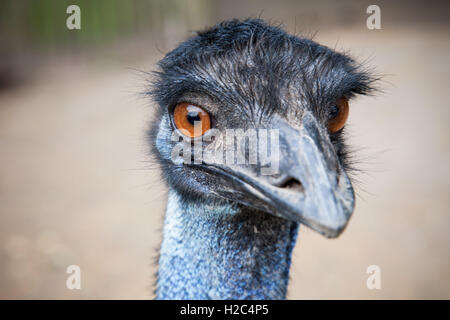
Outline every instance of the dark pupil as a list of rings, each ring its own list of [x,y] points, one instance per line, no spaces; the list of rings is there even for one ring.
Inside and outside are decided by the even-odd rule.
[[[187,115],[187,120],[188,120],[190,124],[194,125],[196,121],[201,121],[199,114],[199,112],[195,111],[189,111]]]
[[[332,119],[336,118],[339,114],[339,107],[336,105],[335,105],[331,108],[330,113],[330,118]]]

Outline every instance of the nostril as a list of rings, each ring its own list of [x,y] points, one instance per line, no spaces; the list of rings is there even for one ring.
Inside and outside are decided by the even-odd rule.
[[[294,178],[289,178],[288,180],[281,185],[280,184],[280,188],[283,188],[288,189],[294,191],[303,192],[304,190],[303,185],[299,181]]]

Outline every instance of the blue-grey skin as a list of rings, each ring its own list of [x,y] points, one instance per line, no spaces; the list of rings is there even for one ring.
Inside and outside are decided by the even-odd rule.
[[[270,26],[260,20],[235,20],[222,23],[191,38],[166,55],[159,65],[151,93],[159,107],[150,135],[154,154],[161,166],[163,175],[169,186],[169,194],[159,261],[156,295],[157,299],[285,299],[292,250],[294,246],[299,222],[328,237],[337,237],[344,229],[354,209],[354,194],[347,172],[351,167],[344,139],[344,130],[333,133],[328,132],[327,125],[334,115],[336,101],[342,97],[351,98],[356,94],[367,94],[371,89],[371,83],[374,79],[347,56],[333,51],[312,41],[290,35],[278,27]],[[171,120],[173,107],[182,101],[200,106],[211,115],[213,127],[221,131],[232,128],[251,129],[278,129],[280,138],[280,154],[279,173],[269,176],[261,175],[260,165],[219,164],[205,159],[200,163],[173,163],[171,153],[175,143],[171,138],[176,131]],[[215,147],[216,140],[204,144],[204,148],[210,146]]]
[[[226,204],[215,204],[203,205],[195,202],[187,203],[172,189],[169,193],[162,244],[160,252],[157,293],[157,299],[283,299],[286,295],[291,255],[297,235],[298,223],[279,218],[249,209],[238,209]]]

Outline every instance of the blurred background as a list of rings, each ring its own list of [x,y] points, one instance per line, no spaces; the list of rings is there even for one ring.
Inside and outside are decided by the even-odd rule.
[[[260,17],[285,26],[288,31],[309,37],[336,50],[348,52],[384,77],[379,86],[383,91],[372,97],[357,98],[352,104],[349,121],[350,143],[356,148],[361,170],[356,187],[357,201],[355,213],[345,233],[338,239],[328,240],[305,228],[301,229],[294,255],[288,298],[375,299],[450,298],[450,234],[446,228],[450,225],[450,129],[448,125],[450,120],[450,1],[305,1],[171,0],[139,1],[100,0],[92,1],[60,0],[20,1],[4,0],[0,7],[0,298],[39,299],[147,299],[153,297],[156,252],[160,242],[166,190],[149,156],[145,133],[152,118],[152,102],[144,94],[156,61],[195,31],[227,18]],[[381,30],[370,30],[366,27],[367,7],[376,3],[381,9]],[[81,8],[81,30],[68,30],[66,7],[75,3]],[[81,290],[68,290],[66,268],[70,265],[81,266]],[[378,265],[381,270],[381,290],[369,290],[366,286],[368,265]]]

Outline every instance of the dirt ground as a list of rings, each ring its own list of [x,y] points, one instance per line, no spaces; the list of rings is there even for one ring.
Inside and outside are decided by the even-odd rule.
[[[150,70],[163,53],[150,48],[143,58],[132,63],[117,61],[111,63],[78,59],[71,66],[59,60],[46,65],[32,83],[0,93],[0,298],[127,299],[151,299],[156,267],[154,259],[160,241],[166,190],[149,158],[145,135],[152,113],[151,101],[139,94],[145,86],[144,77],[130,68]],[[449,136],[450,102],[450,42],[447,30],[401,29],[377,30],[340,28],[317,34],[315,40],[339,50],[349,50],[356,59],[364,59],[384,76],[380,86],[384,91],[375,96],[356,99],[351,105],[349,124],[349,142],[358,149],[357,157],[361,159],[356,210],[347,230],[339,239],[328,240],[305,228],[301,229],[294,255],[289,294],[289,299],[332,298],[388,299],[450,298],[450,234],[446,229],[450,224],[450,141]],[[73,264],[81,266],[82,290],[67,290],[66,285],[66,267]],[[381,269],[381,290],[369,290],[366,286],[368,265],[378,265]]]

